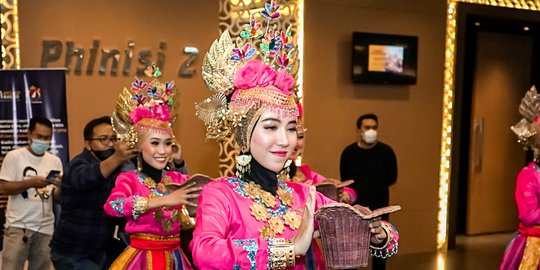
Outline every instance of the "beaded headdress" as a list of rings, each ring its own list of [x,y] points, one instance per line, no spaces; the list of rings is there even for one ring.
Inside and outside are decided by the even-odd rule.
[[[278,112],[280,116],[298,116],[298,110],[295,99],[296,86],[295,77],[298,70],[298,62],[295,49],[292,43],[291,27],[284,31],[279,30],[276,25],[272,25],[272,21],[280,16],[279,6],[273,0],[270,4],[266,4],[264,10],[259,13],[265,21],[265,25],[259,22],[251,15],[248,23],[243,26],[243,30],[233,43],[228,31],[224,31],[218,40],[214,41],[204,58],[202,76],[207,86],[214,94],[196,105],[196,114],[207,126],[207,139],[224,140],[234,134],[237,144],[243,149],[248,150],[251,133],[255,124],[263,111],[268,110]]]
[[[305,133],[307,130],[304,125],[303,112],[303,107],[301,103],[299,102],[297,102],[298,109],[299,113],[297,124],[297,134],[299,138],[302,137],[304,137]]]
[[[145,132],[156,132],[169,134],[173,135],[172,126],[176,117],[175,112],[177,104],[177,100],[176,96],[177,92],[173,81],[162,83],[157,78],[162,74],[156,66],[150,66],[145,71],[145,75],[151,78],[149,82],[137,78],[133,81],[129,90],[124,87],[123,91],[119,95],[114,112],[111,118],[112,122],[113,128],[118,135],[122,137],[126,137],[131,146],[135,146],[138,140],[138,134]]]
[[[531,149],[534,153],[534,160],[539,162],[540,154],[538,132],[534,125],[540,128],[540,110],[539,112],[540,104],[540,96],[534,86],[532,86],[522,99],[518,110],[523,117],[518,123],[511,127],[511,129],[518,137],[518,143],[522,144],[525,150]]]

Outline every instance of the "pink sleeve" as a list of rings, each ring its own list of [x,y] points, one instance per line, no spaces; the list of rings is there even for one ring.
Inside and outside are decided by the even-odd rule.
[[[325,177],[320,174],[316,172],[311,170],[310,173],[312,174],[310,175],[312,182],[312,184],[316,184],[324,181],[325,179],[326,181],[326,177]]]
[[[234,217],[236,212],[230,207],[235,207],[236,203],[233,199],[224,192],[223,183],[208,183],[203,189],[199,197],[199,206],[197,212],[196,227],[193,234],[193,239],[190,245],[195,266],[199,269],[219,269],[230,268],[239,269],[266,269],[268,261],[268,242],[260,237],[247,239],[237,239],[231,236],[231,226],[241,226],[236,219],[241,219],[241,217]]]
[[[117,177],[115,186],[112,190],[105,204],[104,205],[104,209],[107,214],[115,217],[132,216],[133,210],[133,205],[134,199],[138,199],[139,196],[133,196],[133,190],[130,184],[132,180],[129,176],[129,173],[122,173]]]
[[[337,202],[329,198],[318,192],[316,192],[316,200],[315,211],[317,211],[320,207],[324,205],[333,203],[337,203]]]
[[[519,174],[517,180],[515,194],[516,201],[518,208],[518,218],[525,226],[529,227],[540,224],[540,209],[538,206],[538,199],[537,195],[538,189],[538,181],[535,170],[529,167],[522,169]]]
[[[385,223],[387,228],[390,228],[389,233],[391,234],[392,242],[389,247],[392,247],[398,243],[400,236],[399,238],[399,234],[396,228],[391,223],[387,221],[382,220],[379,222],[384,223]]]
[[[186,174],[182,174],[181,172],[173,171],[168,171],[167,174],[171,179],[173,182],[181,184],[182,183],[190,179],[191,176]]]

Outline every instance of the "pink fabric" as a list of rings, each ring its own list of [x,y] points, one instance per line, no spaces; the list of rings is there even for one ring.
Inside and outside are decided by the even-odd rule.
[[[520,221],[518,232],[526,236],[533,236],[540,237],[540,167],[533,162],[531,162],[528,166],[522,169],[517,178],[515,194],[515,197],[518,209],[518,217]]]
[[[253,200],[243,197],[225,177],[217,181],[207,184],[203,189],[199,198],[199,206],[197,214],[196,226],[190,246],[193,256],[195,266],[199,269],[231,269],[236,266],[240,269],[266,269],[268,261],[268,241],[262,238],[259,231],[265,223],[257,220],[252,215],[249,207],[253,204]],[[293,189],[293,203],[292,210],[300,210],[305,206],[309,191],[309,186],[299,183],[290,182],[286,184]],[[316,210],[322,205],[335,202],[318,193],[316,197]],[[284,233],[278,236],[289,240],[299,232],[286,226]],[[325,269],[320,252],[315,258],[318,269]],[[297,262],[295,269],[304,269],[306,257],[302,256]]]
[[[133,216],[133,203],[135,196],[144,197],[149,197],[151,190],[138,180],[138,176],[132,171],[126,173],[122,173],[117,177],[115,187],[113,188],[109,197],[104,205],[104,209],[107,214],[116,217],[126,217],[127,221],[125,231],[130,234],[137,233],[144,233],[165,236],[180,234],[180,222],[173,222],[172,231],[168,232],[164,231],[160,222],[155,221],[153,216],[154,210],[141,215],[135,220]],[[146,269],[147,252],[143,249],[136,249],[138,250],[135,256],[131,257],[124,269]],[[180,249],[175,246],[171,249],[163,251],[170,253],[173,258],[174,269],[192,269],[188,261],[182,253]],[[166,173],[174,183],[182,183],[190,177],[177,172],[169,171]],[[172,211],[181,208],[180,205],[164,210],[164,218],[170,218]],[[161,269],[165,269],[164,265]]]
[[[293,94],[289,91],[295,84],[294,78],[288,73],[287,69],[281,69],[277,72],[270,66],[258,60],[254,59],[248,62],[235,73],[234,86],[238,89],[249,89],[257,87],[265,87],[273,85],[278,88],[279,91],[289,96]]]
[[[308,164],[304,164],[300,166],[297,166],[297,170],[303,173],[306,177],[305,181],[304,182],[311,180],[313,185],[321,182],[327,179],[327,178],[316,172],[311,169]],[[352,204],[356,201],[357,197],[356,193],[354,189],[347,187],[343,187],[343,192],[348,194],[351,199],[350,205],[351,204]]]
[[[525,246],[526,248],[527,237],[520,234],[516,234],[510,242],[506,249],[505,253],[504,253],[502,261],[499,267],[499,270],[518,270],[522,260],[524,254]]]
[[[170,114],[169,110],[166,105],[161,104],[159,105],[155,105],[150,108],[145,106],[139,106],[134,110],[130,112],[130,120],[135,124],[144,118],[148,118],[158,120],[164,122],[170,122]]]
[[[285,93],[288,93],[289,91],[295,84],[294,78],[289,74],[287,69],[283,68],[277,72],[275,80],[274,85],[280,89]]]
[[[133,204],[134,196],[147,197],[151,194],[151,190],[139,181],[137,175],[135,175],[134,170],[126,173],[122,173],[117,177],[115,186],[112,190],[110,195],[104,206],[104,210],[108,215],[118,217],[127,217],[126,232],[129,233],[149,233],[159,235],[167,235],[178,234],[180,231],[180,222],[174,222],[173,229],[171,232],[165,232],[162,228],[161,223],[155,222],[153,215],[153,210],[142,215],[136,220],[133,219]],[[189,179],[189,175],[184,175],[178,172],[168,171],[167,174],[173,182],[181,183]],[[111,201],[122,201],[123,211],[119,212],[113,208]],[[182,206],[176,206],[164,211],[164,218],[169,218],[174,209],[180,209]]]
[[[518,209],[518,218],[520,222],[518,226],[518,232],[508,245],[502,259],[499,270],[517,270],[523,258],[527,240],[528,237],[540,237],[540,167],[532,162],[521,170],[517,178],[515,192],[515,197]]]
[[[159,270],[163,269],[180,270],[189,270],[193,269],[184,253],[180,249],[176,249],[171,252],[170,260],[169,265],[160,265],[156,266],[156,259],[161,257],[162,258],[166,257],[165,253],[170,251],[162,251],[160,255],[159,252],[154,251],[148,252],[145,250],[138,250],[130,257],[128,262],[124,265],[116,268],[114,264],[108,269],[113,270],[119,269],[126,270]],[[152,264],[152,268],[148,268],[148,264]],[[129,247],[125,250],[134,249],[131,247]]]
[[[303,114],[303,107],[301,103],[299,102],[296,103],[298,107],[299,117],[298,115],[299,120],[302,120]]]

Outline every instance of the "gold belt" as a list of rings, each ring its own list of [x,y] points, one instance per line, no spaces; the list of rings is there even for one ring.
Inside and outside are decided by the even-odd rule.
[[[180,240],[180,236],[181,235],[177,234],[166,236],[158,235],[146,233],[135,233],[130,235],[131,238],[146,240],[159,241],[167,241]]]

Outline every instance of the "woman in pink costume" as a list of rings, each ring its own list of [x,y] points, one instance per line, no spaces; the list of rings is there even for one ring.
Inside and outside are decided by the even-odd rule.
[[[333,201],[316,192],[314,187],[300,183],[278,180],[278,175],[291,155],[297,142],[297,124],[298,110],[294,95],[295,79],[289,72],[296,64],[291,50],[290,30],[280,31],[268,26],[266,33],[261,31],[261,24],[252,19],[241,35],[245,40],[236,39],[236,49],[227,31],[212,45],[203,62],[203,78],[214,95],[196,105],[197,115],[207,126],[207,138],[221,140],[233,135],[241,153],[236,156],[236,177],[226,177],[206,185],[201,192],[193,240],[190,244],[195,266],[199,269],[325,269],[323,257],[309,252],[315,229],[314,212],[321,206]],[[398,236],[389,223],[371,222],[372,244],[389,255],[396,251]],[[277,5],[272,1],[261,14],[269,21],[279,16]],[[252,39],[263,37],[260,55],[251,49]],[[257,55],[262,60],[248,59]]]
[[[122,93],[113,116],[114,125],[120,135],[124,135],[140,153],[137,169],[126,173],[121,173],[116,180],[116,184],[104,206],[105,212],[111,216],[120,217],[126,217],[127,221],[125,231],[130,234],[130,245],[113,263],[109,269],[192,269],[180,248],[180,217],[182,204],[194,205],[186,200],[197,197],[200,188],[186,186],[175,191],[170,190],[167,185],[173,183],[179,184],[187,180],[188,176],[177,172],[164,170],[171,158],[173,142],[173,133],[171,127],[174,117],[171,117],[171,111],[174,107],[174,86],[172,82],[163,84],[157,81],[160,71],[156,68],[149,68],[146,74],[154,78],[150,84],[138,79],[133,84],[131,90],[126,90]],[[132,100],[132,103],[125,103],[126,100]],[[131,122],[121,121],[127,118]]]
[[[540,167],[538,162],[540,161],[540,136],[539,138],[540,126],[539,112],[540,104],[540,96],[534,86],[526,93],[519,107],[519,112],[524,118],[511,128],[518,137],[518,142],[524,146],[524,149],[529,149],[533,151],[534,161],[530,163],[520,171],[516,182],[515,197],[518,209],[518,218],[520,222],[518,226],[518,231],[511,240],[504,254],[499,269],[503,270],[526,269],[540,269],[540,233]]]

